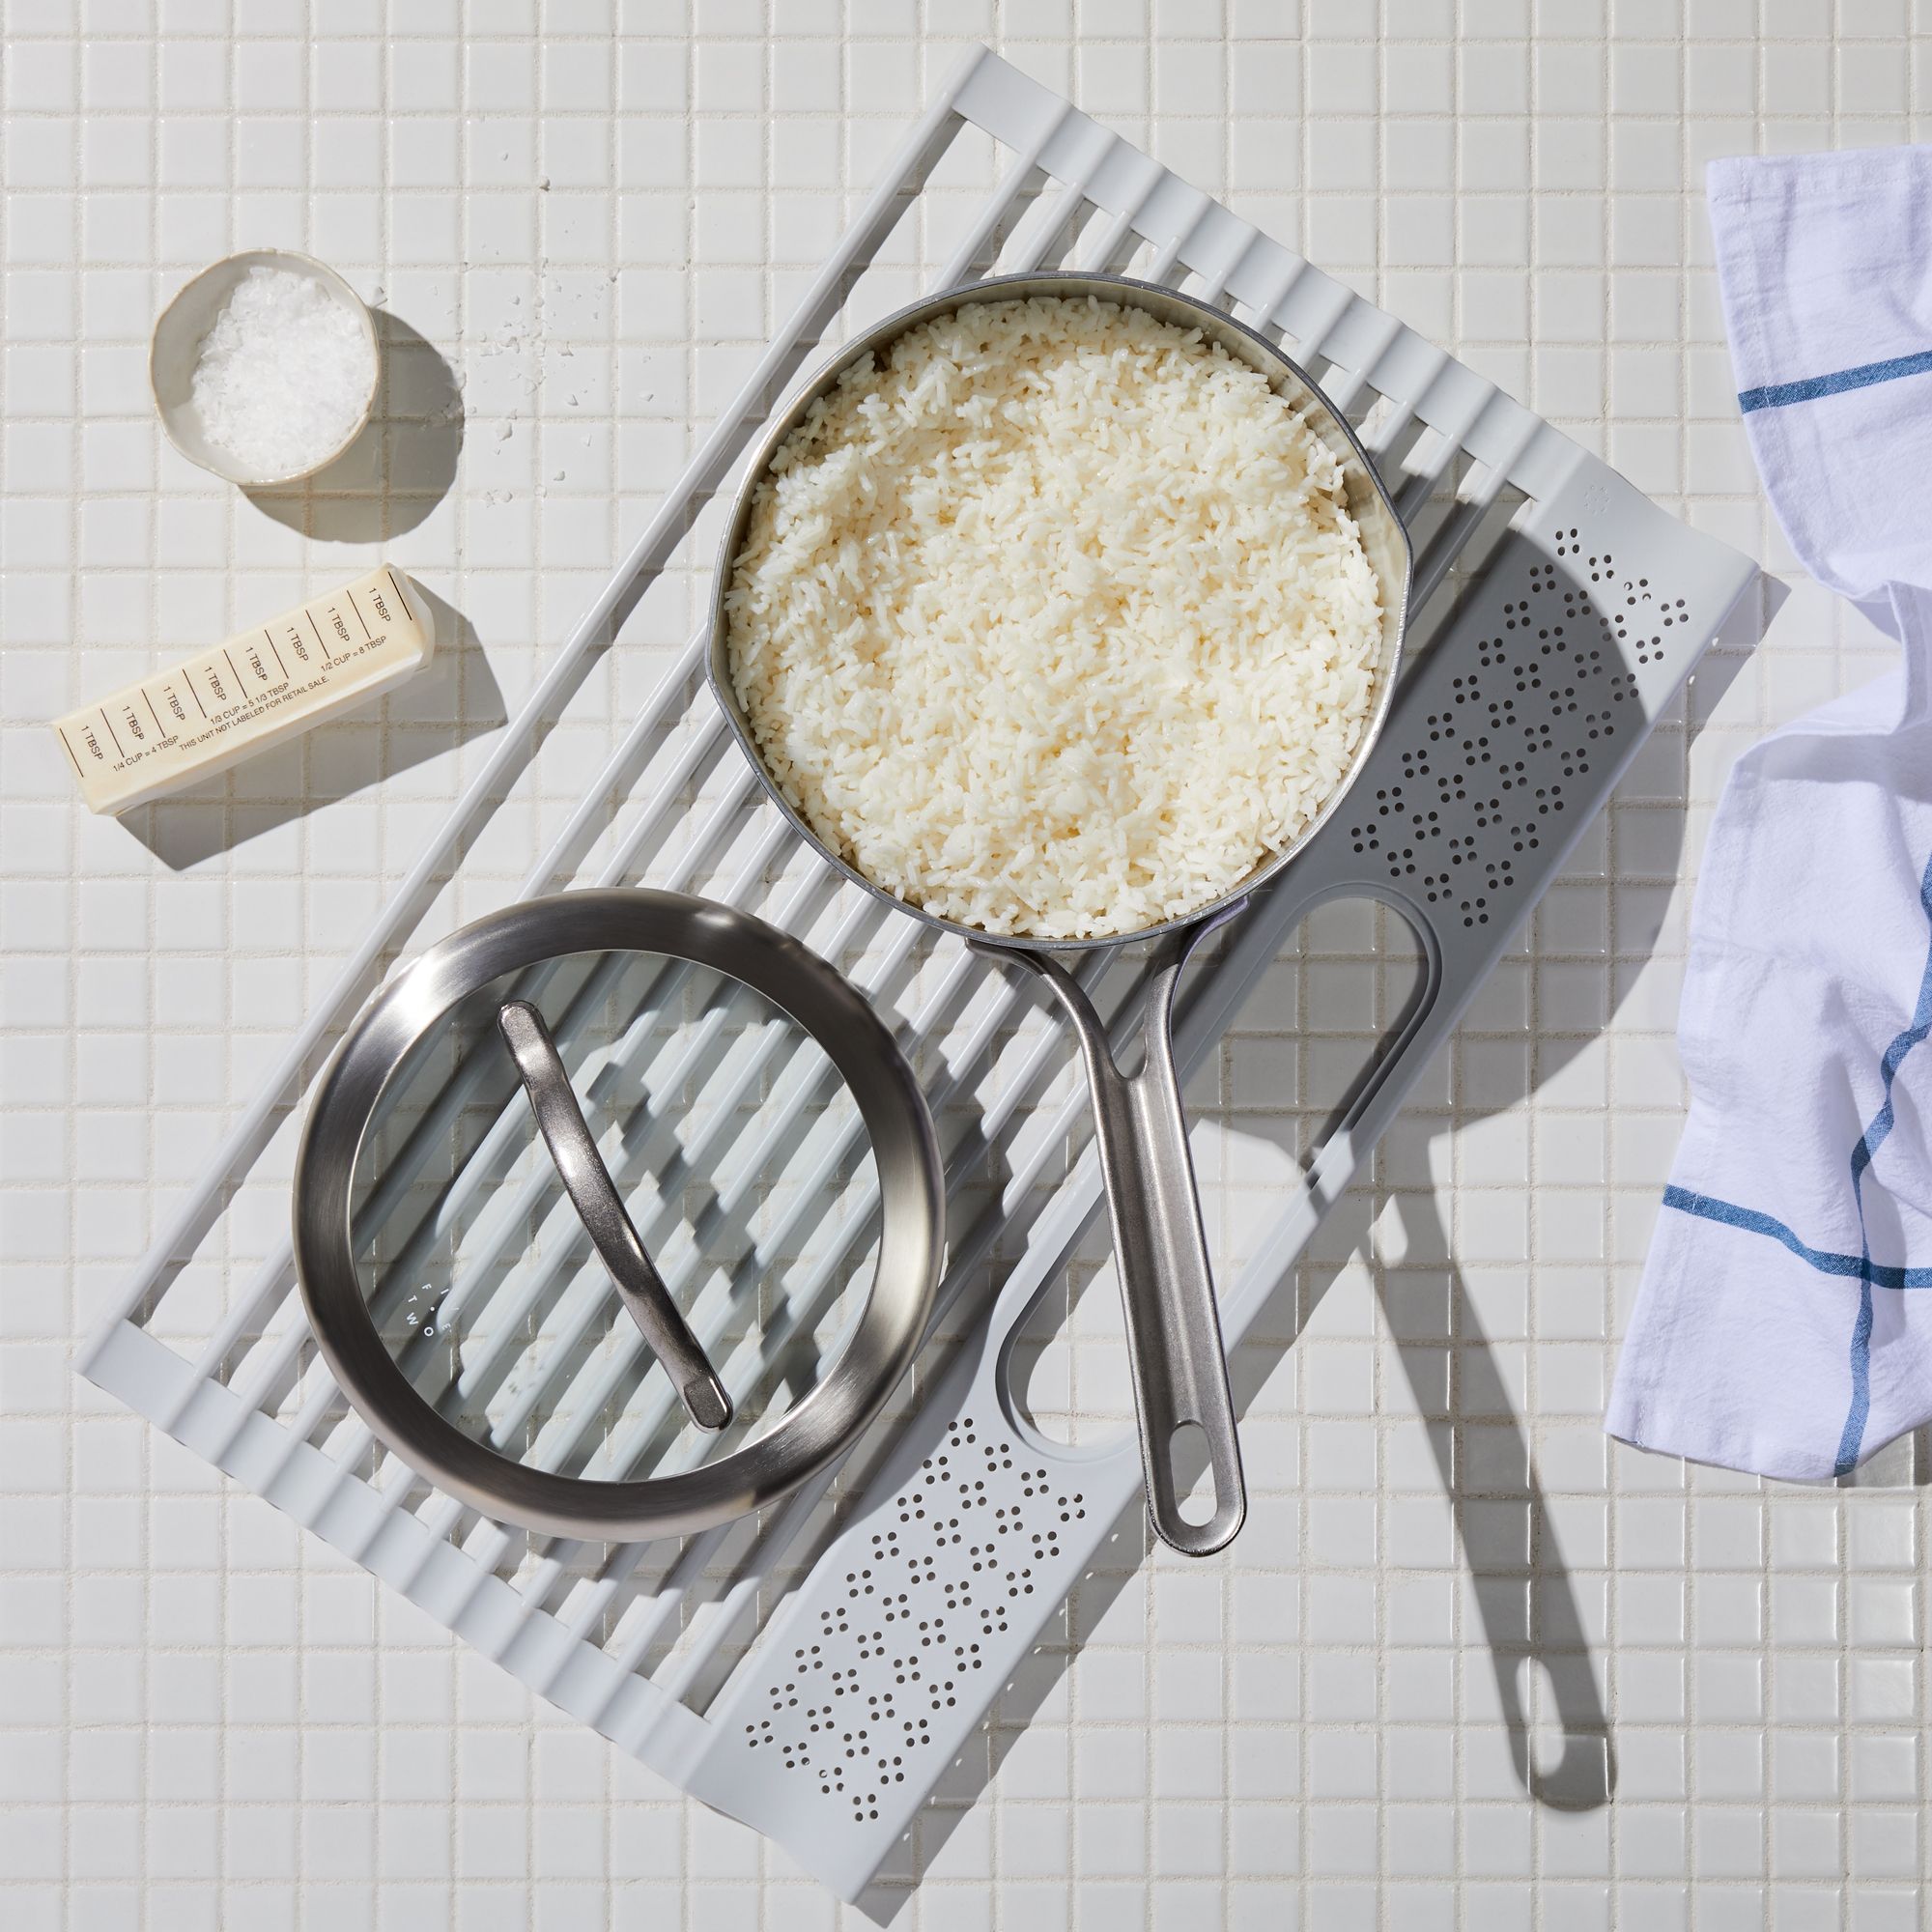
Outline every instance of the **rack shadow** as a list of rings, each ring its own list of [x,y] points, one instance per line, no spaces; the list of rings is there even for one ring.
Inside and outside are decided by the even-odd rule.
[[[1475,1308],[1432,1192],[1395,1195],[1409,1251],[1442,1255],[1449,1316],[1435,1330],[1412,1331],[1395,1305],[1402,1271],[1382,1271],[1380,1295],[1396,1351],[1427,1431],[1490,1655],[1511,1757],[1526,1799],[1558,1811],[1591,1811],[1610,1803],[1618,1780],[1614,1742],[1577,1586],[1556,1538],[1522,1418],[1508,1396],[1508,1382]],[[898,1856],[882,1867],[860,1906],[877,1923],[890,1923],[904,1907],[939,1850],[995,1776],[1013,1743],[1053,1693],[1106,1610],[1139,1573],[1151,1548],[1143,1505],[1137,1498],[1114,1525],[1097,1561],[994,1705],[981,1734],[985,1747],[961,1757],[939,1783]],[[1646,794],[1645,809],[1669,819],[1654,866],[1681,864],[1688,810],[1688,752],[1784,599],[1783,586],[1763,579],[1758,596],[1747,599],[1696,668],[1694,704],[1682,699],[1687,754],[1674,797]],[[1303,1262],[1290,1268],[1233,1361],[1237,1407],[1245,1414],[1346,1264],[1338,1261],[1318,1270]],[[1462,1122],[1505,1111],[1555,1077],[1609,1027],[1639,962],[1653,952],[1659,933],[1623,934],[1608,1009],[1590,1032],[1543,1037],[1520,1084],[1458,1116]],[[1352,1254],[1369,1238],[1367,1196],[1356,1191],[1329,1217],[1330,1249]],[[1404,1024],[1398,1016],[1316,1141],[1340,1121]],[[1539,1710],[1526,1686],[1533,1671],[1547,1684],[1547,1706]],[[1281,1142],[1298,1162],[1306,1150]],[[1541,1755],[1546,1739],[1561,1748]]]

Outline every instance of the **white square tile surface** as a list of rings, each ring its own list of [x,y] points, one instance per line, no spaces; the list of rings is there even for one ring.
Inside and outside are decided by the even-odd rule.
[[[831,242],[926,90],[976,37],[1517,393],[1694,525],[1789,568],[1756,490],[1727,381],[1698,181],[1714,155],[1908,140],[1932,109],[1924,10],[1896,0],[11,0],[5,5],[0,535],[0,1924],[7,1926],[802,1926],[859,1920],[751,1833],[688,1802],[69,1373],[68,1356],[381,899],[409,865]],[[1885,652],[1847,613],[1801,590],[1754,658],[1729,660],[1656,740],[1302,1269],[1306,1324],[1245,1424],[1255,1511],[1234,1549],[1203,1569],[1150,1562],[1105,1605],[1072,1605],[1077,1653],[1037,1712],[1004,1711],[988,1792],[922,1844],[905,1926],[1897,1927],[1923,1922],[1922,1458],[1908,1443],[1841,1493],[1766,1487],[1610,1448],[1596,1424],[1683,1100],[1668,1031],[1699,839],[1730,757],[1767,727],[1872,674]],[[366,567],[383,554],[413,571],[466,621],[433,671],[384,708],[121,825],[79,810],[46,718]],[[392,420],[361,487],[338,500],[251,502],[179,459],[148,407],[144,346],[155,311],[207,259],[251,244],[315,252],[386,312]],[[1223,1238],[1238,1240],[1243,1189],[1265,1200],[1402,989],[1375,921],[1316,920],[1275,987],[1303,1035],[1254,1037],[1224,1063]],[[469,863],[483,880],[512,880],[692,627],[697,584],[673,581],[640,611]],[[926,246],[984,183],[968,156],[941,171]],[[1080,1369],[1087,1400],[1124,1404],[1101,1334]]]

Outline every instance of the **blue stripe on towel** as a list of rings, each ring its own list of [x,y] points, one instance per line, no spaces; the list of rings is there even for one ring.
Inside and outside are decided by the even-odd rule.
[[[1822,1273],[1862,1280],[1882,1289],[1902,1290],[1932,1288],[1932,1267],[1904,1267],[1872,1262],[1855,1254],[1820,1250],[1807,1245],[1787,1225],[1765,1213],[1673,1185],[1665,1189],[1663,1204],[1669,1208],[1769,1237]]]
[[[1849,1358],[1852,1393],[1835,1463],[1835,1474],[1847,1474],[1858,1462],[1868,1418],[1870,1399],[1870,1343],[1874,1321],[1873,1287],[1903,1290],[1932,1287],[1932,1268],[1910,1268],[1872,1262],[1862,1198],[1862,1179],[1895,1122],[1892,1091],[1897,1071],[1910,1051],[1932,1035],[1932,950],[1929,949],[1911,1023],[1891,1039],[1881,1059],[1882,1103],[1851,1151],[1850,1179],[1861,1231],[1861,1253],[1853,1255],[1812,1248],[1784,1223],[1765,1213],[1673,1185],[1664,1190],[1665,1207],[1771,1238],[1822,1273],[1856,1279],[1860,1284],[1860,1304],[1850,1340]],[[1932,923],[1932,861],[1929,857],[1920,884],[1921,906]],[[1932,369],[1932,355],[1914,359]]]
[[[1932,371],[1932,351],[1925,351],[1788,383],[1761,386],[1740,392],[1739,405],[1744,413],[1784,406]]]
[[[1860,1308],[1851,1342],[1852,1395],[1835,1468],[1840,1476],[1856,1465],[1869,1410],[1869,1346],[1873,1323],[1868,1246],[1861,1189],[1863,1176],[1894,1124],[1892,1091],[1897,1069],[1909,1052],[1932,1032],[1932,953],[1929,950],[1911,1024],[1891,1040],[1881,1061],[1883,1102],[1851,1154],[1851,1176],[1866,1266]],[[1921,905],[1932,922],[1932,859],[1928,859],[1920,889]]]

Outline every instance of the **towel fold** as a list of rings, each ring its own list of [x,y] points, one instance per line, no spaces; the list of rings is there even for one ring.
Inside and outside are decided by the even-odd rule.
[[[1903,668],[1779,730],[1739,759],[1713,818],[1693,908],[1678,1038],[1692,1102],[1621,1357],[1605,1427],[1637,1445],[1781,1478],[1830,1478],[1932,1416],[1932,149],[1719,161],[1708,183],[1721,296],[1747,435],[1767,494],[1796,554],[1816,580],[1857,602],[1902,643]]]

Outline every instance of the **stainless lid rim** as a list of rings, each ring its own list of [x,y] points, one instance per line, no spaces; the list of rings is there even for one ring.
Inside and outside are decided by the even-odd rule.
[[[320,1078],[297,1156],[292,1213],[298,1285],[318,1346],[333,1376],[379,1438],[420,1474],[479,1511],[550,1534],[604,1542],[695,1533],[777,1499],[824,1468],[874,1416],[910,1362],[930,1313],[944,1247],[944,1188],[936,1133],[916,1079],[887,1026],[850,983],[809,949],[751,915],[689,895],[638,888],[570,892],[514,905],[449,935],[373,999]],[[875,1155],[882,1211],[879,1256],[869,1295],[834,1367],[771,1431],[710,1463],[668,1477],[604,1483],[534,1469],[481,1445],[425,1404],[392,1359],[373,1322],[348,1240],[351,1188],[364,1134],[384,1088],[419,1037],[459,1002],[496,980],[555,955],[619,951],[650,952],[712,967],[758,992],[814,1037],[853,1093]]]

